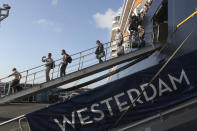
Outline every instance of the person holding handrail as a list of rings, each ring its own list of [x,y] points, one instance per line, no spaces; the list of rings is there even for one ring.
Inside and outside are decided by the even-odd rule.
[[[14,72],[7,77],[12,77],[13,75],[14,78],[11,83],[10,88],[11,89],[15,90],[14,91],[14,92],[19,91],[17,88],[18,84],[19,84],[22,77],[20,73],[19,73],[15,67],[14,69],[13,67],[12,72]],[[10,91],[8,91],[8,96],[10,93]]]
[[[46,63],[45,66],[46,80],[46,82],[50,81],[50,70],[53,69],[54,69],[55,65],[53,59],[52,58],[52,54],[50,53],[48,53],[48,57],[47,59],[44,55],[42,58],[42,62],[45,62]]]
[[[99,61],[99,63],[102,63],[103,62],[102,57],[106,56],[105,55],[105,53],[103,45],[98,39],[96,42],[96,43],[98,46],[95,52],[96,56],[96,57]]]

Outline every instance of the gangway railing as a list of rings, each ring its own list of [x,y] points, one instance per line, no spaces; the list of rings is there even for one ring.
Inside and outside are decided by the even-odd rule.
[[[66,71],[66,74],[72,73],[73,72],[78,71],[87,67],[90,66],[97,64],[98,62],[95,55],[95,49],[98,47],[96,46],[91,48],[90,48],[74,54],[70,55],[72,58],[73,59],[71,64],[68,64]],[[20,83],[22,83],[25,85],[29,85],[40,84],[44,82],[46,82],[45,75],[45,71],[44,66],[47,64],[43,64],[38,66],[37,66],[20,72],[22,76]],[[61,58],[54,61],[55,63],[55,68],[53,69],[51,69],[51,73],[50,74],[51,80],[55,79],[59,77],[60,77],[60,68],[61,66],[60,61],[63,59]],[[108,42],[104,44],[103,44],[105,52],[105,54],[104,61],[108,60],[111,58],[110,53],[111,55],[111,51],[110,49],[117,46],[117,44],[112,44],[114,45],[110,44],[117,41],[118,40],[113,40],[115,41]],[[12,80],[12,78],[7,76],[5,77],[0,79],[0,82],[5,83],[10,83]],[[146,36],[151,34],[153,33],[146,33],[145,37]],[[131,41],[124,41],[124,43],[129,42]],[[125,37],[129,37],[129,34],[128,36]]]
[[[71,64],[68,64],[66,71],[66,74],[69,74],[73,72],[78,71],[87,67],[90,66],[97,64],[98,62],[95,55],[95,49],[98,47],[96,46],[91,48],[90,48],[74,54],[70,55],[72,58],[73,59]],[[45,75],[45,68],[44,68],[46,64],[44,64],[37,66],[20,72],[20,73],[22,76],[20,83],[21,83],[25,85],[31,85],[40,84],[46,82]],[[51,69],[50,76],[51,80],[55,79],[59,77],[60,77],[60,68],[61,66],[60,61],[63,59],[61,58],[54,61],[55,63],[55,68],[53,69]],[[105,54],[104,61],[108,60],[111,58],[110,53],[111,53],[110,49],[118,45],[114,44],[116,45],[111,45],[111,43],[116,41],[118,40],[113,40],[115,41],[108,42],[102,45],[104,46]],[[6,76],[6,77],[0,79],[0,82],[5,83],[9,83],[12,81],[12,77],[10,77]],[[26,88],[26,87],[27,86],[23,87]],[[128,35],[127,37],[129,37]],[[127,42],[126,40],[125,42]]]
[[[96,50],[97,46],[91,48],[85,50],[71,55],[72,59],[73,59],[71,64],[68,64],[66,71],[66,74],[72,73],[73,72],[78,71],[89,66],[99,63],[95,56],[95,48]],[[26,84],[30,85],[29,84],[35,85],[33,84],[40,84],[44,82],[46,82],[45,77],[45,70],[44,68],[46,64],[42,64],[42,65],[20,72],[22,76],[20,83]],[[58,59],[56,60],[55,61],[55,68],[53,69],[51,69],[51,73],[50,74],[51,80],[55,79],[59,77],[60,77],[60,69],[61,65],[59,64],[62,59]],[[103,44],[105,50],[105,54],[104,61],[110,59],[110,48],[112,47],[110,44],[110,42]],[[7,76],[7,77],[2,78],[1,77],[0,82],[4,83],[8,83],[12,81],[12,78]]]
[[[45,72],[44,68],[45,64],[26,70],[21,72],[22,76],[21,82],[19,83],[23,83],[23,85],[28,85],[32,84],[32,87],[29,88],[31,88],[37,87],[38,87],[44,83],[46,83],[46,84],[51,82],[53,80],[60,78],[60,67],[62,65],[58,64],[57,63],[61,61],[61,59],[59,59],[55,61],[56,63],[56,65],[54,69],[52,69],[50,74],[51,80],[51,81],[47,82],[46,82],[45,77]],[[96,59],[95,52],[96,47],[94,47],[89,49],[88,49],[72,55],[71,56],[73,59],[72,63],[68,65],[66,72],[68,74],[64,77],[70,77],[69,74],[77,73],[78,72],[82,71],[87,68],[94,66],[95,70],[96,70],[99,68],[98,64],[98,60]],[[111,59],[110,54],[110,50],[113,46],[117,46],[109,44],[112,42],[108,42],[108,43],[103,44],[105,50],[105,54],[104,61],[108,61],[109,65],[108,63],[109,66],[105,66],[100,69],[101,72],[101,70],[103,71],[112,67],[116,65],[125,62],[120,60],[110,65],[110,62],[109,62]],[[11,82],[11,78],[7,77],[0,79],[1,82],[5,83],[9,83]],[[35,92],[40,92],[40,90],[32,91],[24,93],[24,96],[31,94],[35,94]],[[149,47],[149,52],[153,50],[157,49],[161,46],[156,47],[158,48]],[[23,95],[19,95],[18,97],[12,97],[10,98],[15,99],[19,97],[23,97]],[[60,84],[56,83],[55,87],[61,86],[63,84]],[[84,78],[84,73],[82,77],[78,76],[78,79]],[[28,87],[24,86],[24,90],[27,89],[27,88]],[[98,73],[98,71],[93,73],[91,74]],[[141,52],[142,55],[145,52]],[[100,63],[103,64],[107,64],[105,63]],[[70,81],[68,82],[72,82],[74,81]],[[62,82],[61,80],[60,83],[62,83]],[[65,83],[67,82],[63,81]],[[121,61],[120,63],[118,62]],[[47,85],[50,86],[52,85]],[[7,97],[9,96],[4,96]]]
[[[45,83],[39,84],[37,86],[33,86],[32,88],[25,89],[21,91],[2,98],[0,98],[0,104],[2,104],[7,103],[20,98],[24,98],[44,91],[50,90],[52,89],[78,80],[92,75],[108,69],[114,66],[130,61],[134,60],[146,55],[151,54],[157,50],[160,49],[161,45],[162,44],[158,44],[153,48],[152,44],[139,50],[126,54],[123,56],[114,58],[106,61],[102,63],[93,65],[83,69],[82,70],[71,73],[64,77],[60,77]]]

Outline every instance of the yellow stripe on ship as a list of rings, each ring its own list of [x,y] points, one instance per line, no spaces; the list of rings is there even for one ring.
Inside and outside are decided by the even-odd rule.
[[[177,29],[178,28],[190,19],[194,16],[197,15],[197,11],[196,11],[188,17],[180,23],[177,25]]]

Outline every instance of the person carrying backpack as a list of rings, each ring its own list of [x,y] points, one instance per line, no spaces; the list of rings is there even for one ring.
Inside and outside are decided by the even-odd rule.
[[[99,63],[102,63],[103,61],[101,58],[105,56],[105,53],[103,45],[98,39],[96,42],[96,43],[98,46],[95,52],[96,56],[96,57],[99,61]]]
[[[66,68],[69,62],[70,64],[72,61],[72,60],[71,56],[67,54],[65,50],[63,49],[61,53],[62,57],[63,55],[62,59],[60,71],[60,77],[62,77],[66,75]]]
[[[44,55],[42,58],[42,62],[45,62],[46,63],[45,66],[46,80],[46,82],[50,81],[50,70],[55,68],[55,63],[52,58],[52,54],[50,53],[48,53],[48,57],[47,59]]]

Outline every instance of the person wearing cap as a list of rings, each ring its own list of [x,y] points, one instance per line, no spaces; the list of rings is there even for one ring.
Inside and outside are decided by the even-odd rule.
[[[18,72],[16,68],[13,68],[12,71],[13,73],[7,77],[14,77],[14,78],[11,83],[10,87],[15,90],[13,91],[16,91],[16,86],[19,84],[22,77],[20,73]]]
[[[50,81],[50,71],[53,67],[51,66],[53,66],[53,62],[54,62],[52,58],[52,54],[50,53],[48,53],[48,57],[47,59],[44,55],[42,58],[42,62],[45,62],[46,63],[45,66],[46,80],[46,82]]]
[[[102,57],[106,56],[105,55],[105,53],[103,45],[98,39],[96,42],[96,43],[98,46],[95,52],[96,56],[96,57],[99,61],[99,63],[102,63],[103,62]]]

